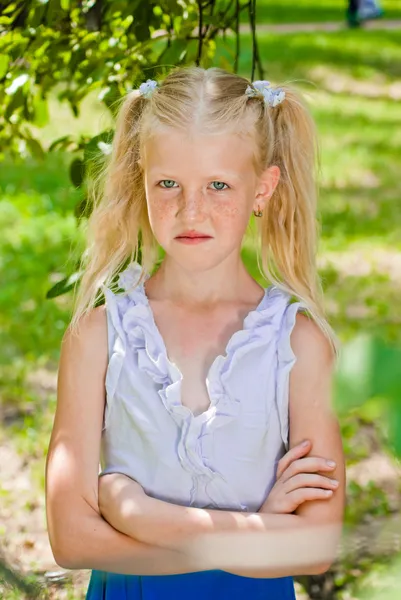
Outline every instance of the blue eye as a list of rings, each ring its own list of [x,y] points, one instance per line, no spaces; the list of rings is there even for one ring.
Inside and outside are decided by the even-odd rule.
[[[214,184],[216,183],[227,187],[228,190],[228,188],[227,184],[223,183],[225,182],[215,181],[211,183]],[[219,187],[216,191],[222,191],[224,188]]]
[[[173,180],[162,180],[158,183],[168,182],[169,184],[173,184],[176,182]],[[173,186],[169,185],[165,186],[160,186],[163,187],[166,189],[172,189]]]

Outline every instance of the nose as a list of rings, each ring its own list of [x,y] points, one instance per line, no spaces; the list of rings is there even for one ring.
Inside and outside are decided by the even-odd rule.
[[[206,200],[202,190],[197,190],[181,194],[178,210],[176,214],[182,217],[189,221],[196,221],[201,220],[205,217],[206,211]]]

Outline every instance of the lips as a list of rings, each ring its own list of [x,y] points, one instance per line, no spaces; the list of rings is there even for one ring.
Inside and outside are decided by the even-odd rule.
[[[195,231],[187,231],[175,237],[178,239],[183,238],[195,239],[198,238],[209,238],[212,236]]]

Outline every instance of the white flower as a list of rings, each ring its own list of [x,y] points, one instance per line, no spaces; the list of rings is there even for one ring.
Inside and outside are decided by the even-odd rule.
[[[145,98],[149,98],[157,87],[158,87],[158,83],[154,80],[148,79],[147,81],[143,83],[139,86],[139,90],[140,94],[144,96]]]
[[[112,150],[112,144],[108,144],[104,142],[100,141],[97,145],[104,155],[108,155],[111,154]]]

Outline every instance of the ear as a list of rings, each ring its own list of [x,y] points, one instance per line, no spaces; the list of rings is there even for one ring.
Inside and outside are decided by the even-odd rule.
[[[280,169],[278,166],[274,165],[267,168],[262,174],[259,179],[259,182],[256,190],[256,194],[254,204],[254,210],[263,210],[266,204],[269,199],[273,194],[278,184],[280,177]]]

